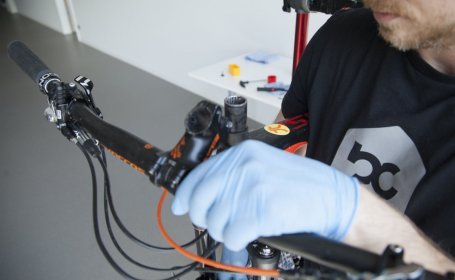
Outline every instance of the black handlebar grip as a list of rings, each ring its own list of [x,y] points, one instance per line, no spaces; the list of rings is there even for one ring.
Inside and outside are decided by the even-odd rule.
[[[38,84],[39,80],[43,75],[51,72],[47,66],[21,41],[12,41],[8,46],[7,51],[8,49],[8,55],[28,76]]]

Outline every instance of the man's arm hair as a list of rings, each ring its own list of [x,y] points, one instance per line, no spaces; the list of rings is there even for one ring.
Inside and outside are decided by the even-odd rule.
[[[396,244],[402,246],[405,250],[404,259],[406,263],[415,263],[421,265],[427,269],[435,272],[444,274],[450,271],[455,271],[455,261],[440,249],[416,227],[414,223],[404,215],[399,212],[378,196],[372,192],[368,190],[365,186],[361,186],[360,191],[358,208],[351,228],[344,241],[349,244],[358,247],[380,254],[390,244]]]

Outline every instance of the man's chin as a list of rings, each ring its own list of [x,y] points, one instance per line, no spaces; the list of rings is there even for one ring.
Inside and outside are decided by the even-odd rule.
[[[413,49],[417,49],[418,47],[416,43],[417,42],[412,42],[411,38],[407,38],[406,34],[397,34],[397,32],[392,31],[388,29],[383,28],[379,28],[379,32],[382,38],[386,41],[392,46],[401,51],[407,51]]]
[[[401,51],[417,50],[430,49],[441,49],[455,48],[455,34],[452,36],[441,36],[433,35],[433,37],[429,36],[423,36],[426,34],[402,33],[395,31],[397,30],[392,31],[384,28],[380,28],[379,32],[382,38],[392,46],[397,49]]]

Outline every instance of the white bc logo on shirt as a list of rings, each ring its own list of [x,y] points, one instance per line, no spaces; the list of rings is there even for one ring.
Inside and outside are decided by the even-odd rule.
[[[357,129],[348,130],[338,150],[332,163],[332,166],[351,176],[356,176],[362,182],[366,184],[379,195],[401,211],[404,212],[417,185],[426,172],[423,162],[414,143],[404,131],[398,126],[392,127]]]

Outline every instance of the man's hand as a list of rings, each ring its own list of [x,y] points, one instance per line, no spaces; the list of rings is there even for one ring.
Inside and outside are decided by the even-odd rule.
[[[238,251],[243,248],[250,242],[261,236],[276,236],[287,233],[310,232],[337,240],[342,240],[349,229],[357,207],[359,185],[356,179],[345,175],[331,167],[317,161],[287,153],[258,141],[248,140],[204,162],[189,174],[178,188],[171,210],[177,215],[189,214],[193,223],[202,228],[207,228],[210,235],[216,240],[224,243],[227,248]]]

